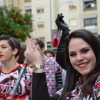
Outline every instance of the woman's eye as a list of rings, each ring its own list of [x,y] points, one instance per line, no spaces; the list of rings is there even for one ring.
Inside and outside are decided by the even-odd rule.
[[[70,54],[68,55],[72,57],[76,56],[76,53],[72,53]]]
[[[8,47],[2,47],[3,49]]]
[[[87,53],[90,49],[84,49],[83,48],[82,53]]]

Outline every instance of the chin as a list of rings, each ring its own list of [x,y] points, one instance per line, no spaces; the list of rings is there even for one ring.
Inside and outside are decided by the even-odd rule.
[[[85,73],[80,73],[82,76],[86,76],[90,73],[88,72],[83,72]]]

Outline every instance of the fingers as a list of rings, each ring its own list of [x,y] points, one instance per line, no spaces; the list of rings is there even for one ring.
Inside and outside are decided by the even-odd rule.
[[[30,40],[31,49],[34,51],[36,51],[37,50],[35,44],[31,38]]]
[[[31,50],[35,51],[36,49],[35,44],[32,39],[28,38],[26,40],[26,47],[28,51],[33,51]]]

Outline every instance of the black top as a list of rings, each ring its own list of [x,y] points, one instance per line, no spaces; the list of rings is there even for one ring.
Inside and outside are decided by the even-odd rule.
[[[33,73],[32,84],[32,100],[58,100],[59,97],[61,97],[57,94],[55,94],[51,97],[49,97],[49,95],[46,81],[46,77],[45,73]]]

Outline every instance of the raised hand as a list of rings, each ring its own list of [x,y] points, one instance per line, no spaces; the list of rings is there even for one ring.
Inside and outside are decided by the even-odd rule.
[[[62,30],[62,33],[69,33],[70,30],[68,26],[64,21],[63,18],[64,16],[61,14],[63,13],[59,14],[58,13],[57,18],[55,22],[58,28],[59,31],[59,29]]]
[[[30,63],[35,65],[36,64],[42,65],[42,58],[34,43],[32,39],[27,38],[26,41],[26,47],[25,54],[24,54],[26,59],[27,59]]]

